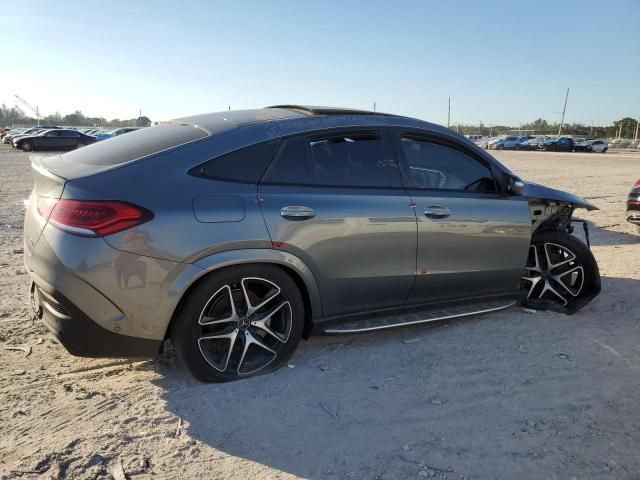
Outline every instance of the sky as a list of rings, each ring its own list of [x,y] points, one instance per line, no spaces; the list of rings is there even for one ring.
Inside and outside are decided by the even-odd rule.
[[[201,113],[282,104],[325,105],[369,109],[406,115],[446,125],[448,97],[451,97],[451,123],[517,125],[540,118],[559,122],[567,87],[570,91],[565,122],[608,124],[625,116],[640,117],[640,0],[515,2],[511,1],[335,1],[331,0],[209,1],[33,1],[8,4],[0,18],[0,37],[5,46],[0,67],[0,102],[13,106],[15,93],[38,107],[43,115],[81,110],[85,115],[111,118],[136,118],[140,112],[155,121]]]

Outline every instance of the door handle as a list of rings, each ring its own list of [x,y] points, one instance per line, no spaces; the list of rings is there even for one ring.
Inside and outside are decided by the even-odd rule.
[[[451,212],[448,208],[441,206],[433,205],[435,206],[430,206],[426,207],[424,211],[424,215],[431,218],[444,218],[450,216]]]
[[[316,216],[316,212],[311,208],[303,206],[286,206],[281,208],[280,213],[283,218],[292,219],[304,220],[305,219],[310,219]]]

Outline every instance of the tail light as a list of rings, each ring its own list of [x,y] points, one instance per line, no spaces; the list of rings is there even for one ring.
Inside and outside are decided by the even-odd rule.
[[[636,188],[640,188],[640,179],[636,181],[633,186],[634,190]]]
[[[55,199],[44,197],[38,197],[37,210],[41,216],[55,226],[70,233],[85,236],[104,236],[116,233],[142,224],[154,218],[153,213],[142,207],[126,202],[118,201]]]

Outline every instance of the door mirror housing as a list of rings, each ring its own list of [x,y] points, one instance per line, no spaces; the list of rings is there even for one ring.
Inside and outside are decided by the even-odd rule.
[[[521,196],[524,194],[525,186],[525,182],[517,176],[508,175],[507,186],[507,194],[514,196]]]

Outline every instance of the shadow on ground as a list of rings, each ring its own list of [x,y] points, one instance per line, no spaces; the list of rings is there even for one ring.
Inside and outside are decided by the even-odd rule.
[[[532,315],[517,306],[504,312],[445,323],[417,326],[381,333],[356,336],[318,337],[303,341],[288,367],[268,375],[226,384],[203,385],[190,378],[173,357],[161,363],[157,383],[162,389],[167,410],[183,418],[190,436],[220,451],[304,478],[405,478],[419,475],[449,478],[587,478],[608,472],[614,478],[630,478],[640,471],[640,459],[636,453],[640,432],[637,406],[640,399],[640,352],[638,342],[640,313],[624,303],[636,301],[640,293],[640,281],[605,277],[601,296],[573,317],[543,311]]]

